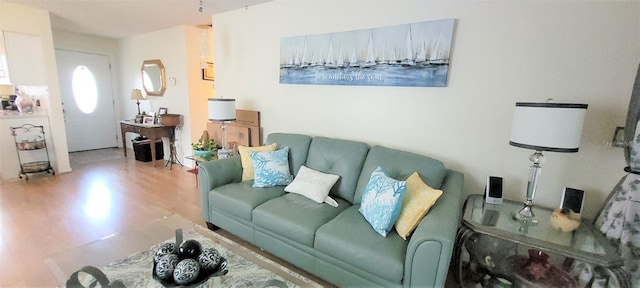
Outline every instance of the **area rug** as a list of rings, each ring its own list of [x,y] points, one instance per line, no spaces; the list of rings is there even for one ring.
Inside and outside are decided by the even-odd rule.
[[[228,262],[228,273],[223,276],[212,277],[197,287],[270,287],[273,283],[284,284],[288,287],[323,287],[313,281],[271,260],[211,231],[211,236],[215,237],[222,243],[217,243],[196,231],[191,230],[184,233],[183,240],[191,239],[200,242],[203,248],[216,248]],[[163,287],[163,285],[152,277],[153,261],[153,252],[155,248],[165,242],[174,242],[176,239],[169,239],[155,245],[146,250],[113,262],[101,268],[111,282],[118,280],[122,281],[126,287]]]

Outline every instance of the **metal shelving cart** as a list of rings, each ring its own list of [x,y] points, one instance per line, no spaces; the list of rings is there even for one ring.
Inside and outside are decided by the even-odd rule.
[[[25,124],[19,127],[10,127],[11,133],[14,138],[17,153],[20,164],[20,170],[19,177],[21,180],[24,175],[26,182],[29,179],[27,174],[45,172],[55,175],[55,172],[51,166],[47,144],[45,138],[44,126],[37,126],[30,124]]]

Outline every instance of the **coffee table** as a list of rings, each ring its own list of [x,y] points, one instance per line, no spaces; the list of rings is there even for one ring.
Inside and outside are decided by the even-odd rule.
[[[120,280],[128,287],[164,287],[152,277],[153,257],[152,247],[162,242],[175,241],[175,230],[179,228],[183,230],[184,239],[196,239],[205,247],[216,248],[228,261],[228,275],[213,277],[200,285],[204,287],[257,287],[278,284],[284,284],[288,287],[322,287],[321,285],[225,237],[191,221],[177,214],[173,214],[144,225],[134,227],[83,246],[71,249],[54,254],[44,260],[52,273],[60,284],[64,286],[69,276],[84,266],[93,266],[99,268],[106,274],[110,281]]]

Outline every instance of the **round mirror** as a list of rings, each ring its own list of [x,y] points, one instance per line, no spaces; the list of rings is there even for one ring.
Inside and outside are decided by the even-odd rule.
[[[141,71],[142,75],[143,82],[143,86],[147,95],[156,96],[163,96],[166,89],[165,69],[161,61],[157,59],[153,60],[144,60]]]

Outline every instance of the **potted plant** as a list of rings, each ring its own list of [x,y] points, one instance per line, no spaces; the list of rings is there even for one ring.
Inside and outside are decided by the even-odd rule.
[[[208,132],[205,130],[202,135],[196,143],[192,143],[191,145],[195,155],[198,156],[206,158],[207,157],[211,157],[216,149],[216,144],[214,139],[213,138],[209,138]]]

